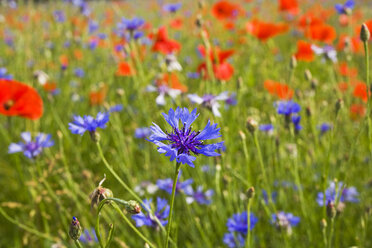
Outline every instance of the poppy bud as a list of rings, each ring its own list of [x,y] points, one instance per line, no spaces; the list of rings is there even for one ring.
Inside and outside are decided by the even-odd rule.
[[[250,187],[247,191],[246,194],[248,198],[249,199],[253,198],[255,194],[255,190],[254,187]]]
[[[82,232],[82,228],[80,224],[80,223],[76,217],[73,217],[72,220],[71,225],[70,223],[69,234],[70,238],[76,241],[77,240],[80,238]]]
[[[125,206],[126,211],[131,214],[139,214],[141,212],[141,208],[138,202],[134,201],[135,200],[130,200],[130,202],[129,200]]]
[[[306,80],[310,82],[312,79],[312,75],[310,71],[311,70],[306,69],[304,75]]]
[[[368,41],[370,38],[370,32],[366,24],[362,24],[360,34],[360,39],[364,42],[368,42]]]
[[[293,69],[297,66],[297,60],[294,55],[293,57],[292,55],[290,62],[290,68]]]
[[[105,180],[106,179],[106,175],[104,175],[104,177],[100,182],[97,188],[90,194],[91,203],[91,207],[92,209],[94,205],[98,205],[101,201],[107,198],[112,198],[113,196],[113,194],[111,190],[107,188],[105,188],[101,186]]]
[[[253,118],[248,118],[246,122],[246,126],[249,132],[253,134],[257,128],[258,124]]]
[[[330,201],[328,201],[326,208],[327,216],[332,219],[333,218],[335,217],[337,213],[334,203]]]

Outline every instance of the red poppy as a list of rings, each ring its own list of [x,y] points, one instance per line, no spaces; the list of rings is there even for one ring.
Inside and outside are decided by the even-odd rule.
[[[229,50],[221,51],[217,46],[214,53],[211,48],[211,50],[208,57],[204,46],[200,45],[198,47],[199,52],[205,57],[211,61],[214,74],[217,79],[226,81],[230,79],[232,76],[234,72],[234,68],[228,63],[225,60],[229,57],[234,53],[234,50]],[[206,78],[208,78],[207,67],[206,61],[198,66],[198,72],[203,72]],[[215,55],[216,53],[217,57]]]
[[[19,82],[11,80],[0,79],[0,113],[7,116],[20,116],[29,119],[38,119],[42,116],[43,110],[43,103],[41,98],[35,89],[29,86]]]
[[[362,51],[362,43],[359,37],[352,37],[350,40],[349,36],[348,36],[344,34],[340,35],[337,47],[338,50],[344,50],[346,42],[350,42],[350,46],[351,52],[356,53]]]
[[[299,10],[298,1],[296,0],[279,0],[279,10],[281,11],[285,11],[290,13],[294,15],[298,14]]]
[[[63,67],[65,67],[65,69],[68,65],[69,61],[67,55],[61,55],[59,58],[60,62],[62,66]]]
[[[46,82],[43,86],[44,90],[48,92],[54,92],[57,88],[57,84],[53,82]]]
[[[174,29],[181,29],[183,24],[183,20],[181,18],[177,18],[172,20],[171,19],[170,26],[171,27]]]
[[[167,31],[165,27],[160,27],[158,30],[157,34],[155,36],[155,40],[154,44],[152,48],[152,51],[155,51],[160,52],[164,54],[169,54],[174,52],[178,52],[180,50],[181,46],[177,41],[170,39],[168,37]]]
[[[338,84],[339,90],[344,93],[345,92],[347,91],[349,86],[348,87],[348,83],[344,82],[342,82]]]
[[[261,40],[261,41],[265,41],[270,38],[280,34],[285,33],[288,29],[289,28],[287,24],[281,23],[278,24],[260,21],[261,20],[253,20],[247,23],[246,24],[246,28],[247,32],[251,34]]]
[[[299,40],[297,43],[297,51],[295,55],[296,59],[299,61],[306,61],[308,62],[313,61],[314,57],[314,52],[311,47],[312,44],[302,40]]]
[[[95,105],[99,105],[103,104],[104,100],[105,100],[107,93],[107,85],[105,84],[101,84],[99,89],[95,91],[91,91],[89,95],[90,105],[94,106]]]
[[[212,8],[212,15],[218,19],[234,19],[238,16],[241,11],[241,9],[239,5],[238,4],[234,4],[230,2],[225,0],[222,0],[215,3]]]
[[[341,62],[339,66],[339,71],[342,76],[351,77],[356,77],[358,74],[358,69],[354,67],[350,68],[345,62]]]
[[[350,115],[351,119],[356,120],[361,118],[365,116],[366,112],[366,109],[364,105],[362,104],[352,104],[350,108]]]
[[[119,76],[131,76],[135,74],[135,70],[132,68],[128,62],[127,62],[124,61],[120,62],[118,66],[118,70],[116,71],[116,75]]]
[[[355,85],[353,93],[354,97],[362,99],[365,103],[366,102],[368,101],[367,86],[364,82],[357,82]]]
[[[321,41],[327,43],[331,43],[336,39],[337,33],[336,35],[336,30],[331,26],[327,24],[321,24],[319,25],[312,25],[307,29],[306,34],[308,38],[318,41]]]
[[[295,92],[291,89],[290,89],[288,85],[270,80],[266,80],[264,83],[264,87],[271,95],[275,95],[279,97],[281,99],[286,100],[291,99],[294,93]]]
[[[157,86],[165,85],[173,89],[177,89],[183,92],[187,92],[188,90],[187,86],[184,85],[180,82],[176,73],[166,73],[156,81]]]

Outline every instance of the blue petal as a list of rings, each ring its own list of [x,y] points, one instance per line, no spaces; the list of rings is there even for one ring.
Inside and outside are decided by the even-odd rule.
[[[87,129],[86,128],[79,125],[77,125],[73,123],[69,123],[69,128],[73,134],[78,134],[83,135],[86,130],[87,132]]]
[[[196,159],[196,157],[189,155],[185,154],[181,154],[179,155],[178,155],[176,160],[178,163],[187,164],[192,167],[194,168],[193,160],[194,162]]]
[[[149,138],[149,139],[151,142],[156,141],[160,141],[167,140],[167,136],[157,124],[153,123],[153,127],[152,125],[150,128],[152,132],[152,134]]]
[[[217,128],[217,124],[210,125],[210,120],[208,120],[208,122],[205,128],[201,131],[199,135],[197,135],[195,139],[198,140],[203,140],[214,139],[220,137],[221,137],[220,130],[220,128]]]
[[[344,6],[341,4],[335,4],[335,6],[334,6],[336,10],[339,14],[344,14]]]
[[[164,113],[163,114],[164,119],[174,128],[178,128],[178,121],[179,123],[178,117],[180,113],[181,109],[179,107],[176,109],[176,113],[171,107],[168,113],[168,115]]]
[[[10,154],[19,152],[23,151],[23,147],[22,143],[11,143],[8,148],[8,153]]]
[[[31,142],[31,133],[29,132],[22,132],[21,134],[21,138],[27,143]]]
[[[345,2],[344,7],[349,9],[353,9],[355,5],[355,1],[353,0],[349,0]]]
[[[218,143],[217,143],[205,145],[200,149],[198,151],[199,153],[204,155],[207,156],[219,156],[220,154],[214,151],[220,149],[223,147],[224,142],[220,142]]]
[[[185,129],[188,129],[191,125],[196,119],[199,115],[198,113],[197,115],[197,111],[196,107],[190,114],[187,108],[184,108],[182,112],[180,113],[180,117],[182,124],[185,124]]]
[[[165,153],[165,156],[169,156],[170,157],[170,161],[173,161],[177,156],[177,150],[172,148],[171,147],[170,145],[166,145],[160,142],[154,141],[155,144],[158,145],[158,152],[161,153]]]

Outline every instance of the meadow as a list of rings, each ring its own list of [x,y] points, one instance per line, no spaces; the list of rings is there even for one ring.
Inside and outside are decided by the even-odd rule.
[[[0,177],[0,247],[201,247],[372,247],[372,131],[371,62],[372,2],[368,0],[275,0],[202,0],[173,2],[160,0],[94,1],[74,0],[37,2],[8,0],[0,2]]]

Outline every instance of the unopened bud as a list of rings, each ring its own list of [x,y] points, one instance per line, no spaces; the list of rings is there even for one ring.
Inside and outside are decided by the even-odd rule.
[[[294,55],[293,57],[292,55],[290,62],[290,68],[293,69],[297,66],[297,60]]]
[[[91,204],[91,208],[95,207],[94,206],[94,205],[98,205],[101,201],[107,198],[113,198],[113,194],[111,190],[107,188],[105,188],[101,186],[104,181],[105,181],[106,177],[106,175],[104,175],[104,177],[100,182],[97,188],[90,194]]]
[[[131,214],[139,214],[141,212],[141,208],[138,202],[134,201],[135,200],[130,200],[130,202],[129,200],[125,206],[126,211]]]
[[[82,232],[82,228],[80,224],[80,223],[76,217],[73,217],[72,220],[71,225],[70,223],[69,234],[70,238],[76,241],[77,240],[80,238]]]
[[[318,80],[316,78],[312,78],[314,79],[310,79],[312,80],[310,81],[312,90],[315,90],[317,88],[318,84]]]
[[[257,128],[258,124],[253,118],[248,118],[246,122],[246,126],[249,132],[254,133]]]
[[[328,201],[326,208],[327,216],[332,219],[336,216],[337,212],[334,204],[332,201]]]
[[[99,133],[95,131],[91,131],[90,134],[90,138],[91,136],[92,141],[96,143],[100,141],[100,137]]]
[[[198,15],[195,21],[195,25],[199,28],[201,28],[203,24],[202,16],[200,15]]]
[[[306,80],[309,82],[312,80],[312,75],[310,71],[311,70],[306,69],[304,75]]]
[[[336,115],[337,115],[339,111],[343,106],[343,100],[342,99],[338,99],[335,105],[335,111]]]
[[[362,24],[360,34],[360,39],[364,42],[368,42],[368,41],[370,38],[370,32],[366,24],[364,24],[366,23]]]
[[[327,227],[327,223],[326,219],[323,218],[321,221],[321,224],[322,228],[326,228]]]
[[[249,199],[253,198],[255,194],[255,190],[254,187],[250,187],[247,191],[246,194],[248,198]]]
[[[309,118],[311,116],[312,112],[311,113],[311,109],[308,105],[306,108],[306,114]]]

